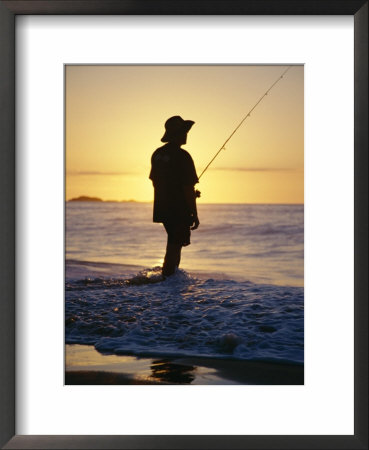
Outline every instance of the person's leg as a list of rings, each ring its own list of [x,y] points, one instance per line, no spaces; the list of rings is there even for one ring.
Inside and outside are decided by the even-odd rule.
[[[181,250],[182,246],[178,244],[167,243],[166,252],[163,265],[162,272],[163,276],[169,276],[173,274],[174,274],[175,270],[179,265],[181,253]]]
[[[181,246],[178,253],[176,262],[176,266],[178,269],[180,264],[181,258],[181,252],[182,246]]]

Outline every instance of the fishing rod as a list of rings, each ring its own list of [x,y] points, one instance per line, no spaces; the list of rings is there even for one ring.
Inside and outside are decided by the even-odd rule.
[[[283,73],[269,88],[260,98],[256,103],[241,121],[234,130],[214,156],[202,172],[198,178],[199,180],[201,177],[205,172],[218,155],[221,151],[225,149],[225,146],[241,126],[251,114],[255,109],[268,94],[273,88],[285,75],[292,66],[289,66]]]

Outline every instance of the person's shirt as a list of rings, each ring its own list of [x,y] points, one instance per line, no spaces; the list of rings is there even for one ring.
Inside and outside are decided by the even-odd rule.
[[[149,178],[152,180],[154,187],[154,201],[153,222],[191,222],[190,217],[190,212],[185,198],[183,186],[193,186],[199,182],[191,155],[177,144],[168,143],[155,151],[152,156],[151,161],[151,170]]]

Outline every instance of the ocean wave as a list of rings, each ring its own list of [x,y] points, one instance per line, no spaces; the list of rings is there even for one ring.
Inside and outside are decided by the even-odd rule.
[[[192,244],[183,250],[181,267],[202,278],[201,272],[212,273],[223,272],[226,278],[249,279],[258,283],[265,283],[303,285],[303,261],[304,233],[303,206],[261,205],[199,205],[200,227],[190,235]],[[105,204],[94,205],[93,210],[80,204],[78,208],[68,203],[66,218],[66,256],[68,260],[66,267],[66,275],[69,280],[86,277],[128,277],[149,266],[160,264],[165,251],[166,234],[161,224],[153,223],[151,207],[144,207],[140,204]],[[105,267],[99,261],[106,263]]]
[[[246,224],[243,222],[238,223],[232,222],[233,223],[211,224],[203,223],[197,232],[200,234],[227,233],[235,233],[236,235],[249,236],[258,236],[262,238],[269,235],[280,235],[284,237],[300,235],[303,234],[303,228],[300,224],[296,225],[288,225],[268,224],[254,225]]]
[[[131,278],[120,277],[116,278],[92,277],[67,282],[65,302],[65,321],[66,343],[90,344],[103,353],[123,354],[141,356],[191,356],[289,362],[303,364],[304,321],[303,314],[303,288],[256,284],[246,281],[242,282],[226,279],[200,279],[180,269],[175,275],[163,280],[160,266],[142,270]]]
[[[142,267],[136,265],[117,263],[112,262],[96,261],[89,261],[74,259],[67,259],[65,260],[66,266],[71,265],[87,266],[94,267],[108,267],[106,268],[115,267],[113,268],[119,267],[137,269],[135,268]]]
[[[65,264],[65,275],[67,281],[91,279],[102,277],[107,278],[131,275],[144,268],[141,266],[130,264],[124,264],[111,262],[97,261],[89,261],[74,259],[66,259]]]

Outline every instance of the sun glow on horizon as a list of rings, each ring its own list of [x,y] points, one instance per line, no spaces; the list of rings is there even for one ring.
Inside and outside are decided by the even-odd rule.
[[[196,121],[188,136],[188,143],[182,147],[191,152],[199,175],[245,114],[287,66],[128,66],[66,66],[66,200],[84,195],[115,201],[130,200],[151,202],[153,198],[153,189],[149,177],[151,153],[162,144],[160,140],[164,132],[164,123],[172,114]],[[304,203],[303,66],[294,66],[258,107],[232,138],[196,186],[202,193],[199,203]]]

